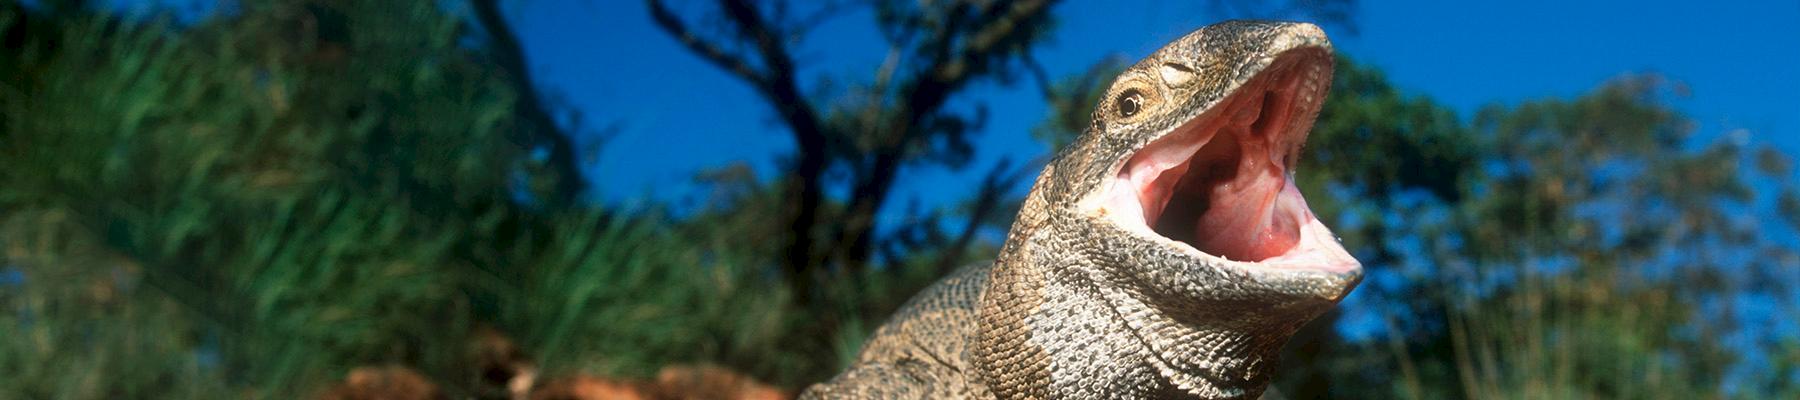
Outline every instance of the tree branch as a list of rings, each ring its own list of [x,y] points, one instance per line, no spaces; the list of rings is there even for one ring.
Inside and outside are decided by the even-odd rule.
[[[860,2],[842,1],[828,1],[819,10],[798,19],[791,23],[789,35],[796,36],[803,36],[826,21],[846,13],[850,10],[852,5],[858,5]]]
[[[888,196],[907,148],[925,137],[915,124],[940,109],[954,91],[968,82],[969,78],[987,72],[987,62],[1004,40],[1027,32],[1022,29],[1030,29],[1026,21],[1046,16],[1051,0],[1025,0],[1014,2],[994,2],[982,13],[985,18],[975,22],[977,27],[962,44],[954,57],[931,56],[934,62],[904,88],[900,94],[906,103],[886,129],[887,137],[876,150],[876,156],[864,179],[860,179],[852,191],[850,213],[842,230],[843,242],[850,243],[847,253],[850,266],[857,267],[865,263],[872,243],[873,217],[880,209]],[[939,54],[956,42],[959,23],[953,23],[932,37],[934,42],[925,47]],[[952,11],[951,21],[959,20],[960,12]]]
[[[813,19],[808,18],[798,27],[777,25],[758,4],[747,0],[717,0],[718,9],[733,31],[733,42],[720,43],[701,38],[659,0],[646,0],[655,23],[694,53],[748,82],[773,106],[791,132],[797,145],[796,159],[783,191],[791,201],[790,241],[785,244],[788,274],[803,298],[811,295],[812,277],[824,264],[843,265],[848,276],[859,276],[871,257],[875,213],[881,209],[911,148],[936,135],[925,123],[938,113],[949,97],[974,78],[988,73],[1018,43],[1028,42],[1034,32],[1032,22],[1046,17],[1051,0],[1000,1],[988,3],[957,2],[945,10],[932,11],[941,18],[932,22],[912,15],[884,16],[902,20],[899,31],[886,32],[890,38],[911,38],[916,31],[924,41],[917,46],[893,45],[914,49],[909,57],[893,50],[876,77],[879,93],[893,93],[896,104],[869,103],[871,107],[891,107],[891,111],[874,114],[858,133],[872,135],[873,147],[855,150],[849,210],[843,217],[822,222],[824,172],[833,156],[832,141],[840,133],[829,132],[818,110],[801,93],[787,39],[791,29],[805,29]],[[925,62],[923,68],[894,68],[903,59]],[[814,233],[830,227],[829,243],[818,243]],[[905,77],[892,77],[896,70],[908,71]],[[749,49],[741,53],[728,52],[731,47]],[[890,81],[896,83],[896,91],[885,90]]]
[[[478,21],[491,39],[491,49],[501,68],[511,79],[514,87],[520,91],[518,110],[522,115],[523,123],[514,141],[529,148],[544,147],[548,152],[546,163],[552,172],[555,188],[549,200],[553,205],[562,206],[572,204],[585,188],[586,183],[578,165],[576,153],[571,139],[555,121],[545,106],[531,77],[522,47],[495,0],[471,0]]]
[[[646,0],[653,19],[661,29],[675,38],[691,51],[705,60],[740,77],[761,89],[768,80],[763,73],[746,61],[742,56],[725,51],[722,47],[701,38],[693,32],[659,0]]]
[[[824,125],[815,108],[800,92],[792,59],[776,31],[749,2],[742,0],[719,0],[720,6],[741,35],[751,40],[765,69],[758,71],[741,57],[732,55],[695,35],[658,0],[646,0],[658,25],[681,41],[697,54],[745,79],[774,107],[794,137],[798,153],[793,176],[785,183],[787,197],[794,200],[789,226],[792,236],[785,246],[788,277],[803,304],[813,301],[812,284],[819,260],[813,249],[813,233],[823,199],[823,176],[829,156]]]

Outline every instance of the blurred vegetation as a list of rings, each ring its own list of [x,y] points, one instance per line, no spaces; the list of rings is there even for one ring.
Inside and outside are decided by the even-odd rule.
[[[491,326],[516,339],[548,371],[646,375],[676,360],[724,362],[782,382],[795,383],[819,368],[776,351],[801,316],[784,309],[789,294],[748,265],[692,248],[650,210],[564,208],[532,200],[533,149],[516,140],[518,91],[479,50],[461,44],[464,26],[431,1],[246,3],[236,16],[180,27],[166,17],[122,19],[101,11],[5,6],[0,23],[8,48],[0,101],[0,249],[4,249],[0,323],[0,392],[28,398],[149,398],[286,397],[314,390],[359,364],[412,364],[462,394],[475,389],[467,346],[474,326]]]
[[[975,81],[1036,84],[1052,110],[1032,135],[1056,147],[1087,125],[1086,113],[1121,62],[1106,59],[1073,77],[1051,77],[1030,55],[1053,27],[1052,2],[873,2],[873,13],[894,60],[866,80],[803,84],[790,53],[812,26],[865,3],[817,2],[817,9],[725,0],[712,7],[672,8],[653,1],[649,17],[699,55],[758,90],[797,142],[788,175],[761,180],[743,166],[725,166],[699,177],[713,188],[706,208],[680,217],[657,208],[615,209],[577,201],[590,187],[580,182],[572,136],[584,129],[538,98],[517,45],[493,2],[291,0],[239,4],[227,15],[189,21],[169,15],[125,17],[74,0],[0,4],[0,331],[0,398],[284,398],[316,392],[355,366],[397,364],[420,369],[456,397],[489,394],[469,346],[484,329],[510,336],[545,373],[646,376],[671,363],[714,362],[793,388],[834,372],[887,313],[950,267],[991,257],[991,233],[1007,224],[1032,163],[996,160],[965,203],[909,211],[898,227],[876,223],[903,169],[968,170],[979,155],[969,140],[986,118],[977,108],[946,106]],[[1290,346],[1279,386],[1288,397],[1415,398],[1779,398],[1800,396],[1800,339],[1791,332],[1800,259],[1790,235],[1800,228],[1791,156],[1732,136],[1706,137],[1667,103],[1682,87],[1654,76],[1624,76],[1581,96],[1490,107],[1465,118],[1424,97],[1404,95],[1372,68],[1344,60],[1297,177],[1312,206],[1366,264],[1370,276],[1349,303],[1308,327]],[[1314,10],[1316,17],[1349,24],[1349,2],[1220,2],[1219,10],[1252,15]],[[837,88],[826,95],[798,92],[800,87]]]
[[[1591,397],[1623,398],[1792,397],[1797,393],[1795,335],[1777,322],[1799,316],[1794,308],[1800,262],[1791,235],[1800,227],[1762,218],[1782,211],[1763,206],[1796,190],[1784,154],[1737,137],[1695,137],[1693,123],[1666,104],[1683,87],[1654,75],[1624,75],[1574,99],[1549,99],[1482,108],[1466,123],[1427,99],[1399,96],[1376,70],[1341,62],[1339,75],[1301,167],[1302,188],[1317,211],[1337,221],[1336,230],[1365,262],[1379,267],[1362,290],[1360,304],[1382,321],[1387,338],[1363,344],[1326,339],[1317,351],[1290,358],[1324,372],[1289,374],[1295,393],[1308,393],[1320,375],[1340,382],[1376,378],[1401,384],[1360,393],[1368,396],[1500,398]],[[1771,306],[1764,310],[1738,310],[1745,300]],[[1370,388],[1334,384],[1332,391],[1353,393]],[[1753,159],[1784,160],[1753,169]]]

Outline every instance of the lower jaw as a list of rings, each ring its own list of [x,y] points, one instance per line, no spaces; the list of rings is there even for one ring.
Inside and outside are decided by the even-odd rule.
[[[1267,213],[1237,219],[1260,228],[1281,223],[1290,225],[1283,234],[1291,235],[1261,257],[1227,257],[1203,251],[1191,243],[1170,238],[1156,232],[1145,218],[1144,205],[1139,199],[1139,189],[1129,179],[1117,179],[1111,182],[1106,199],[1098,207],[1104,218],[1139,235],[1154,238],[1204,257],[1216,258],[1252,266],[1266,270],[1311,271],[1332,274],[1349,274],[1360,269],[1360,263],[1348,254],[1330,230],[1312,214],[1290,177],[1282,176],[1281,189],[1272,195],[1273,199],[1257,205]],[[1239,232],[1239,240],[1267,240]],[[1208,210],[1208,212],[1233,212],[1230,210]]]
[[[1292,243],[1284,252],[1256,261],[1257,265],[1266,268],[1285,270],[1308,270],[1339,274],[1349,273],[1360,268],[1360,263],[1348,254],[1331,231],[1313,215],[1291,178],[1287,180],[1271,206],[1275,213],[1288,213],[1294,231]]]
[[[1313,271],[1335,274],[1347,274],[1360,269],[1360,263],[1350,256],[1338,241],[1335,235],[1321,222],[1314,218],[1308,218],[1299,228],[1299,243],[1287,252],[1281,255],[1256,262],[1259,267],[1280,270]]]

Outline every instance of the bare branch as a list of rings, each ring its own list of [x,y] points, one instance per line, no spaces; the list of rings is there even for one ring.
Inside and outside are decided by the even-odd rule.
[[[719,0],[721,8],[738,29],[741,36],[748,37],[752,39],[767,69],[765,71],[769,80],[780,80],[784,74],[788,81],[792,83],[793,62],[774,26],[770,25],[762,16],[755,6],[744,0]]]
[[[658,26],[674,37],[690,50],[704,59],[758,86],[764,86],[767,79],[764,73],[755,68],[741,56],[724,50],[721,46],[704,40],[691,30],[659,0],[647,0],[652,16]]]
[[[794,176],[786,182],[785,194],[793,201],[794,208],[790,209],[790,229],[792,236],[786,246],[785,260],[788,264],[788,277],[803,304],[812,301],[812,282],[820,261],[813,249],[813,232],[824,196],[823,177],[829,158],[828,139],[823,122],[813,105],[801,93],[795,77],[795,67],[780,35],[751,3],[744,0],[719,0],[720,6],[741,36],[752,40],[764,69],[758,71],[740,56],[726,53],[718,46],[698,38],[658,0],[647,0],[653,17],[663,29],[680,40],[697,54],[745,79],[767,99],[790,130],[796,142],[798,156],[793,167]]]
[[[983,17],[974,22],[975,29],[959,47],[954,57],[949,57],[948,50],[957,40],[956,32],[961,32],[967,3],[960,3],[948,13],[949,19],[925,47],[933,63],[899,93],[905,103],[885,130],[886,136],[879,139],[875,158],[864,177],[858,181],[852,191],[850,213],[841,230],[854,266],[861,263],[872,243],[873,218],[888,197],[907,148],[926,137],[915,124],[940,108],[954,91],[967,83],[969,78],[987,72],[989,59],[1004,40],[1026,32],[1028,19],[1043,18],[1048,12],[1049,0],[1025,0],[1014,2],[994,2],[981,13]]]
[[[1050,4],[1050,0],[1026,0],[1015,2],[994,2],[982,13],[984,18],[973,23],[979,29],[969,34],[962,42],[954,58],[943,60],[932,67],[928,77],[943,84],[956,84],[974,74],[986,71],[985,66],[977,64],[984,62],[986,57],[997,51],[995,47],[1014,35],[1021,34],[1021,29],[1031,29],[1024,26],[1027,20],[1042,17]]]
[[[831,19],[846,13],[857,5],[864,5],[865,1],[854,2],[850,1],[829,1],[819,9],[793,22],[790,26],[789,36],[802,36]]]

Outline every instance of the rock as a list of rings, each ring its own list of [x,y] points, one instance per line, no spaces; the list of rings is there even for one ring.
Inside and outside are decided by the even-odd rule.
[[[408,368],[400,366],[385,366],[383,367],[359,367],[348,373],[344,382],[326,391],[319,399],[324,400],[443,400],[447,399],[438,387],[421,374]]]
[[[663,396],[655,385],[643,382],[633,382],[610,380],[586,376],[578,376],[550,381],[532,391],[528,398],[532,400],[648,400],[674,398]]]
[[[579,376],[551,381],[537,388],[528,397],[532,400],[784,400],[794,397],[789,393],[726,368],[709,365],[673,365],[662,369],[654,382],[630,380],[614,380],[585,376]]]
[[[793,397],[779,389],[723,367],[711,365],[672,365],[664,368],[659,372],[657,382],[667,393],[678,394],[673,398],[688,399],[727,400],[785,400]]]
[[[469,349],[471,358],[475,364],[474,378],[476,392],[483,398],[499,398],[524,399],[535,384],[537,376],[536,368],[530,358],[508,337],[494,328],[484,326],[478,328],[473,332]]]

